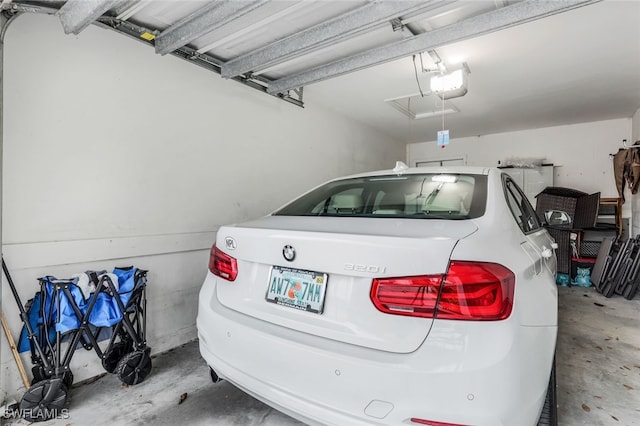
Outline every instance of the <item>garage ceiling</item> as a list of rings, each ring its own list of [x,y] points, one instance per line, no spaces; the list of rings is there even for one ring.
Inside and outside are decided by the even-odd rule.
[[[84,0],[50,1],[2,0],[5,17],[22,12],[56,14],[67,34],[77,34],[93,23],[108,28],[149,44],[158,54],[176,56],[298,106],[322,105],[350,118],[372,126],[397,139],[409,141],[434,140],[437,129],[450,128],[453,137],[475,135],[632,116],[640,106],[640,2],[577,0],[549,1],[528,0],[522,1],[296,1]],[[468,74],[468,91],[464,96],[444,101],[429,90],[430,77],[464,67]]]

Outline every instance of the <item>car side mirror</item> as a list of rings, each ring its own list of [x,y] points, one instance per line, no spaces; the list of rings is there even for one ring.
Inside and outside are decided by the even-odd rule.
[[[568,213],[558,210],[547,210],[544,214],[547,225],[551,226],[566,225],[572,223],[572,220]]]

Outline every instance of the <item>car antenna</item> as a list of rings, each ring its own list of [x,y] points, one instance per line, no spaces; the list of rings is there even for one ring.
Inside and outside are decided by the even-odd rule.
[[[409,169],[409,165],[408,167],[404,162],[400,161],[396,161],[396,166],[391,170],[398,175],[400,175],[405,171]]]

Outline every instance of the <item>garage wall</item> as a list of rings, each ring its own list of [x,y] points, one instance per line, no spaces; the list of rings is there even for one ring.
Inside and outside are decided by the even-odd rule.
[[[635,113],[632,119],[633,126],[632,139],[633,142],[638,141],[640,140],[640,109],[638,109]]]
[[[152,48],[107,30],[91,27],[77,36],[65,36],[57,17],[28,15],[19,17],[9,28],[5,40],[3,202],[3,253],[24,302],[36,291],[37,277],[47,274],[65,278],[76,272],[131,264],[149,270],[149,341],[155,353],[194,339],[197,292],[206,272],[209,250],[218,226],[268,214],[299,193],[330,178],[361,171],[392,167],[395,160],[405,158],[404,145],[315,105],[312,98],[304,110],[174,58],[155,55]],[[21,383],[7,344],[2,344],[0,356],[1,400],[22,395]],[[77,381],[103,372],[95,354],[82,352],[75,355],[72,368]],[[3,308],[16,337],[20,328],[17,311],[7,286],[3,282]]]
[[[468,165],[487,166],[497,166],[509,158],[545,158],[547,163],[554,163],[554,185],[578,189],[589,193],[600,192],[603,197],[618,197],[615,185],[612,160],[609,154],[614,154],[621,148],[623,139],[632,140],[632,118],[603,121],[529,130],[455,139],[444,149],[437,147],[436,142],[426,142],[407,145],[407,157],[412,166],[417,161],[448,158],[465,157]],[[631,203],[627,201],[623,208],[624,217],[631,217]],[[455,129],[450,130],[455,136]],[[626,194],[628,201],[631,194]]]

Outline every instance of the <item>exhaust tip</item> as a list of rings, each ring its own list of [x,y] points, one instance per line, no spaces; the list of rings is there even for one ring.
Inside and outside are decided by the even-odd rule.
[[[223,380],[210,366],[210,376],[213,383],[217,383]]]

